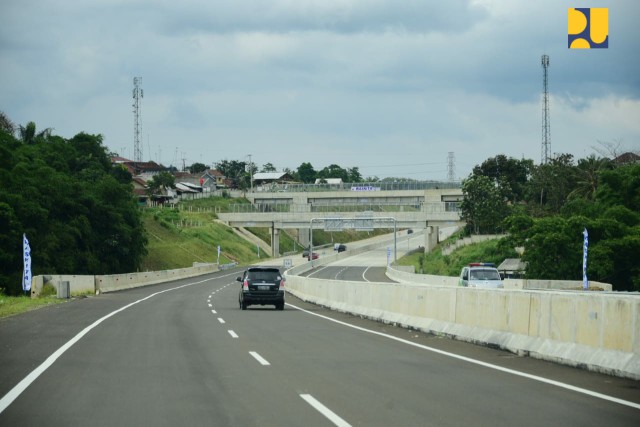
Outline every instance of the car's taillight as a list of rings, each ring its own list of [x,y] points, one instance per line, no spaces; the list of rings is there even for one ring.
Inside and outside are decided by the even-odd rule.
[[[285,282],[283,278],[281,281],[280,279],[279,286],[279,290],[284,290],[285,284]]]
[[[243,285],[243,290],[248,291],[249,289],[249,287],[248,280],[244,280]]]

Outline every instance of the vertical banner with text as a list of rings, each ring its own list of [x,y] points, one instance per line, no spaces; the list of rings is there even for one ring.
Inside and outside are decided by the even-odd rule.
[[[584,239],[583,242],[583,289],[587,290],[589,286],[588,282],[587,273],[587,266],[588,244],[588,232],[586,228],[585,228],[583,232]]]
[[[31,251],[29,242],[25,234],[23,234],[23,258],[24,262],[23,277],[23,281],[22,286],[24,291],[27,292],[31,290],[32,275],[31,266]]]

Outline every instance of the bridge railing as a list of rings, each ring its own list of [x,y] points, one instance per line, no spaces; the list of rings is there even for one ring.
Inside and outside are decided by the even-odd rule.
[[[360,191],[364,192],[373,191],[391,191],[414,190],[443,189],[456,189],[461,188],[461,181],[430,181],[398,182],[380,181],[378,182],[365,182],[351,183],[331,184],[327,183],[313,184],[272,184],[256,187],[253,192],[271,192],[275,191],[282,192],[314,192],[337,191]]]
[[[288,203],[242,204],[229,204],[229,213],[307,213],[311,212],[326,213],[355,212],[415,212],[434,213],[459,212],[459,202],[439,202],[412,204],[406,204],[390,202],[379,202],[368,204],[341,204],[337,203],[331,204],[292,204]]]

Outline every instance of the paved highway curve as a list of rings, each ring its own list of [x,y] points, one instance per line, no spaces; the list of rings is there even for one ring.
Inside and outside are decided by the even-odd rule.
[[[219,426],[460,426],[464,425],[487,426],[637,426],[640,419],[640,383],[591,373],[377,323],[307,304],[289,296],[284,312],[258,306],[241,312],[237,302],[237,270],[73,301],[0,320],[0,426],[214,425]]]

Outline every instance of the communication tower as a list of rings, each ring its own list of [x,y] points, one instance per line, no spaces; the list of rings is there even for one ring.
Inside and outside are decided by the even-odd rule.
[[[140,86],[141,84],[141,77],[134,77],[133,82],[134,82],[133,97],[134,101],[133,105],[134,119],[134,162],[142,162],[142,149],[140,143],[140,130],[141,126],[140,119],[140,99],[143,98],[143,91]]]
[[[543,81],[542,114],[542,139],[541,160],[541,164],[545,164],[549,161],[550,155],[550,129],[549,106],[548,79],[549,55],[542,55],[541,62],[543,69]]]
[[[449,152],[448,155],[448,181],[455,181],[455,156],[454,152]]]

